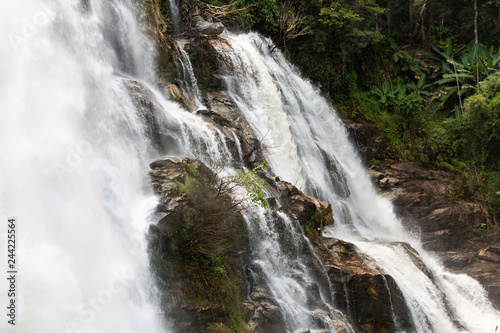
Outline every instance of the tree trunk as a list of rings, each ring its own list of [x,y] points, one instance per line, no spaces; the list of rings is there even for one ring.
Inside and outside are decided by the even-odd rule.
[[[414,21],[414,0],[409,0],[409,23],[410,33],[413,29]],[[500,7],[500,4],[499,5]]]
[[[422,42],[425,42],[425,37],[426,39],[425,32],[425,20],[426,8],[428,0],[423,0],[423,2],[419,14],[421,23],[420,21],[421,26],[420,37]]]
[[[474,19],[474,27],[475,43],[477,44],[479,43],[478,34],[478,15],[477,0],[474,0],[474,10],[475,14]]]
[[[497,26],[499,26],[500,28],[500,0],[498,3],[498,15]]]

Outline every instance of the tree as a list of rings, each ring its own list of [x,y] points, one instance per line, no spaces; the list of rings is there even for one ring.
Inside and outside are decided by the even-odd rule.
[[[414,20],[414,0],[409,0],[409,28],[411,32],[413,30]]]
[[[474,28],[475,44],[477,44],[479,43],[478,32],[478,15],[477,0],[474,0]]]

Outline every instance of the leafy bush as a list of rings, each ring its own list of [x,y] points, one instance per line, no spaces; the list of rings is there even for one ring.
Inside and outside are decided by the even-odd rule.
[[[182,167],[185,177],[178,177],[176,181],[177,186],[168,191],[169,196],[177,197],[183,203],[182,210],[168,215],[169,220],[163,225],[168,231],[162,232],[159,246],[152,247],[151,260],[152,267],[167,284],[179,287],[186,296],[197,305],[214,309],[222,309],[225,319],[219,326],[231,329],[232,332],[247,332],[241,305],[242,298],[240,293],[241,283],[238,265],[238,252],[248,245],[248,236],[245,223],[240,213],[242,202],[231,198],[233,185],[219,178],[206,167],[195,163],[184,163]],[[216,317],[212,320],[221,320],[224,318]]]
[[[487,186],[487,192],[488,204],[490,211],[497,220],[500,218],[500,171],[491,171],[486,174]]]
[[[496,73],[489,77],[481,86],[478,93],[467,99],[465,103],[465,110],[464,119],[468,125],[471,142],[470,149],[470,153],[474,155],[488,166],[494,169],[500,169],[500,161],[497,156],[500,156],[500,74]]]
[[[237,184],[245,188],[247,196],[248,196],[251,202],[260,206],[265,209],[269,209],[270,207],[265,194],[264,189],[270,186],[256,173],[260,170],[266,167],[266,163],[262,163],[251,171],[242,174],[242,172],[231,178],[230,182]]]

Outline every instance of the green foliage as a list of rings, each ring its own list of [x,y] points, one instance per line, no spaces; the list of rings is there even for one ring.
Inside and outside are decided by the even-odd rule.
[[[254,1],[248,0],[237,0],[233,1],[229,0],[205,0],[200,3],[208,3],[212,5],[221,7],[226,6],[226,12],[231,12],[237,16],[237,21],[242,27],[256,29],[268,33],[274,33],[277,29],[277,24],[278,6],[276,0],[258,0]],[[221,16],[225,16],[224,12]]]
[[[406,135],[410,135],[412,138],[419,137],[425,129],[425,119],[422,111],[423,99],[420,95],[415,92],[413,92],[407,95],[403,95],[400,101],[398,101],[396,108],[396,120],[400,127],[402,131],[403,137]]]
[[[247,195],[250,199],[252,203],[260,206],[265,209],[269,209],[270,207],[265,194],[264,189],[270,187],[263,179],[258,176],[258,171],[268,166],[264,162],[251,171],[244,173],[240,173],[234,177],[234,182],[244,187],[246,191]]]
[[[317,209],[312,216],[311,216],[307,222],[302,225],[304,231],[307,236],[312,239],[318,239],[322,233],[324,225],[325,225],[324,220],[321,214]]]
[[[489,207],[492,215],[498,219],[500,216],[500,191],[497,190],[500,189],[500,171],[496,170],[497,171],[492,171],[488,172],[485,176],[487,186],[486,189],[486,193]]]
[[[474,227],[472,231],[476,234],[479,235],[483,235],[486,230],[486,223],[479,223]]]
[[[251,1],[252,10],[253,16],[253,25],[259,25],[263,26],[268,30],[273,32],[276,28],[277,9],[276,0],[258,0],[254,1]]]
[[[500,169],[500,163],[498,157],[500,154],[500,74],[493,74],[482,84],[477,94],[466,100],[465,107],[466,112],[464,116],[464,120],[468,126],[471,143],[469,153],[478,157],[481,162],[490,167],[496,169]]]
[[[390,82],[386,80],[382,85],[380,88],[375,86],[372,87],[371,93],[379,97],[379,102],[384,105],[387,105],[389,97],[390,98],[394,98],[396,97],[393,90],[392,90],[390,86]]]
[[[187,203],[184,211],[174,214],[169,222],[169,231],[162,236],[161,245],[153,250],[151,254],[151,266],[167,283],[180,282],[180,287],[184,294],[192,301],[202,307],[222,308],[226,318],[221,327],[229,328],[233,332],[247,332],[246,326],[241,308],[240,281],[237,262],[237,255],[239,251],[248,245],[248,236],[245,224],[238,210],[238,203],[235,203],[228,192],[221,192],[219,184],[214,182],[215,175],[192,163],[186,163],[182,165],[186,177],[177,179],[177,188],[170,191],[170,195],[182,197]]]
[[[382,112],[380,103],[372,97],[372,92],[366,92],[356,91],[347,99],[343,100],[340,104],[342,110],[351,110],[351,117],[355,118],[359,116],[374,122],[380,119],[380,116]]]

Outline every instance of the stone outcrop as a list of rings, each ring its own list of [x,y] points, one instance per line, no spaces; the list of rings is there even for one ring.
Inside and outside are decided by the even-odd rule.
[[[205,15],[193,1],[189,0],[184,0],[189,8],[187,15],[190,19],[190,25],[192,28],[192,33],[199,35],[207,35],[212,36],[221,34],[225,28],[224,24],[220,22],[214,22],[211,16]]]
[[[233,153],[235,160],[239,160],[244,164],[252,168],[258,165],[264,161],[262,142],[257,137],[257,136],[246,120],[237,109],[235,103],[225,91],[218,92],[207,92],[203,93],[203,101],[208,110],[204,115],[207,120],[218,126],[227,139],[227,143]],[[237,155],[240,153],[238,148],[241,149],[242,156]]]
[[[234,208],[230,197],[226,196],[220,197],[216,192],[215,176],[209,168],[197,160],[185,157],[167,157],[150,163],[149,180],[159,197],[159,204],[157,208],[158,222],[150,225],[149,240],[152,265],[163,291],[162,298],[162,305],[170,320],[174,319],[174,325],[182,332],[223,332],[230,326],[239,321],[251,332],[274,333],[285,332],[286,326],[277,301],[273,297],[264,279],[259,265],[250,261],[248,257],[246,227],[241,218],[241,214]],[[218,297],[218,290],[221,284],[228,296]],[[214,224],[205,221],[211,214],[216,214]],[[212,268],[222,263],[217,269],[222,271],[213,276]],[[213,256],[220,258],[206,266],[206,261],[210,261]],[[195,282],[200,279],[206,282],[200,287]],[[203,223],[202,228],[197,231],[196,223]],[[219,327],[212,327],[210,323],[219,323]]]
[[[207,109],[197,111],[208,122],[218,129],[224,136],[228,147],[234,156],[235,160],[252,169],[264,161],[264,149],[256,135],[246,120],[237,110],[234,102],[226,92],[203,92],[203,102]],[[181,131],[178,123],[172,119],[168,119],[166,114],[160,111],[161,107],[152,92],[143,84],[137,81],[129,80],[124,80],[126,86],[130,93],[139,117],[143,118],[147,124],[146,133],[155,148],[165,151],[170,151],[174,153],[180,151],[180,144]],[[163,91],[167,97],[178,102],[187,109],[193,102],[189,100],[189,96],[173,83],[162,84]]]
[[[277,181],[275,185],[283,205],[281,210],[290,216],[297,219],[312,242],[315,251],[325,268],[333,289],[333,296],[338,308],[352,320],[355,327],[361,332],[391,332],[399,330],[411,330],[413,324],[408,307],[400,290],[392,277],[381,269],[372,258],[358,250],[355,245],[338,239],[321,236],[321,231],[324,226],[334,224],[331,204],[306,195],[291,184],[283,181]],[[414,249],[405,243],[399,245],[403,246],[416,265],[427,274],[430,274]]]
[[[379,125],[364,121],[360,123],[355,122],[344,119],[344,123],[348,131],[349,136],[352,142],[355,144],[365,161],[390,159],[396,155],[396,150]]]
[[[194,28],[199,34],[206,35],[217,35],[221,34],[224,30],[225,29],[224,25],[220,22],[209,22],[203,18],[200,14],[193,16],[192,21],[194,24]]]
[[[162,108],[153,93],[143,84],[137,81],[128,79],[122,79],[130,94],[132,103],[134,104],[138,117],[142,118],[147,125],[144,129],[148,138],[151,142],[150,146],[161,151],[167,151],[175,153],[181,150],[180,147],[182,146],[180,140],[181,134],[181,130],[177,121],[170,119],[166,113],[162,112]]]
[[[370,168],[371,175],[375,182],[381,190],[383,195],[391,199],[395,207],[406,223],[408,228],[421,231],[424,245],[428,250],[441,251],[455,250],[461,248],[467,243],[475,240],[472,231],[476,226],[486,219],[485,207],[471,198],[471,191],[465,178],[448,172],[429,170],[419,166],[397,163],[383,162]]]
[[[337,306],[342,311],[347,314],[359,331],[364,332],[389,332],[411,330],[413,323],[409,314],[410,313],[403,296],[393,278],[376,265],[373,259],[358,250],[355,245],[335,238],[322,237],[321,240],[314,240],[314,246],[327,270],[332,285]]]
[[[245,269],[246,276],[249,288],[249,297],[243,303],[245,310],[246,318],[248,322],[248,326],[253,332],[286,333],[286,326],[285,321],[278,304],[272,295],[263,278],[262,268],[257,263],[253,263],[246,266]]]
[[[408,229],[421,234],[424,247],[437,255],[450,270],[459,273],[466,273],[481,282],[495,305],[500,309],[500,262],[494,260],[499,255],[494,252],[500,245],[487,239],[487,232],[480,227],[486,220],[486,207],[473,197],[471,185],[465,177],[448,171],[427,169],[421,166],[390,162],[386,161],[370,167],[370,172],[373,180],[380,189],[382,195],[392,200],[397,211]]]
[[[282,204],[281,210],[291,217],[296,218],[312,241],[313,247],[305,243],[299,246],[306,252],[299,254],[310,259],[307,264],[313,274],[330,281],[333,288],[333,298],[340,309],[353,321],[351,325],[361,332],[394,331],[398,329],[410,329],[412,325],[403,297],[392,277],[387,274],[369,257],[358,251],[354,245],[337,239],[321,237],[321,227],[333,224],[331,205],[306,195],[288,182],[274,181],[274,188]],[[175,325],[182,332],[193,332],[206,330],[211,322],[225,323],[228,319],[227,308],[216,299],[195,297],[186,290],[189,279],[195,278],[184,271],[192,264],[186,264],[181,250],[186,248],[185,237],[195,240],[191,224],[198,219],[190,219],[200,208],[192,200],[189,185],[197,181],[205,182],[214,177],[212,171],[199,161],[184,157],[169,157],[152,162],[149,178],[161,201],[157,209],[158,222],[150,227],[150,244],[153,266],[160,278],[160,283],[166,291],[163,296],[163,305],[170,318],[175,318]],[[262,267],[248,258],[248,249],[229,250],[220,252],[217,248],[208,248],[211,252],[231,258],[232,266],[227,268],[232,281],[238,281],[233,287],[238,288],[240,296],[234,306],[239,308],[240,317],[251,332],[278,333],[286,331],[286,325],[278,303],[273,297],[263,277]],[[312,314],[320,324],[328,321],[341,332],[347,332],[345,324],[335,319],[320,300],[319,288],[329,289],[306,281],[299,276],[294,277],[307,291],[311,308],[316,309]],[[218,243],[219,233],[209,238],[211,243]],[[223,218],[234,218],[237,224],[238,218],[230,214]],[[207,194],[202,197],[213,204],[214,199],[206,198]],[[413,253],[414,261],[418,263],[418,254]],[[317,261],[318,256],[323,266]],[[232,237],[224,233],[224,237]]]
[[[281,209],[283,211],[290,216],[297,219],[308,236],[313,237],[318,237],[322,233],[324,226],[333,225],[332,207],[330,203],[321,201],[311,196],[307,196],[293,185],[284,181],[279,181],[275,183],[283,205]]]

